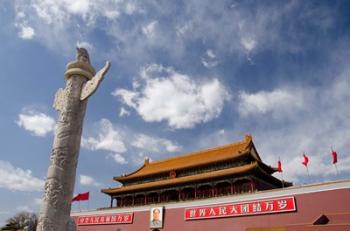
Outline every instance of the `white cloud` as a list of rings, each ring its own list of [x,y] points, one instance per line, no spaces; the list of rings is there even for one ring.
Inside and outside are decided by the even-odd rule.
[[[128,162],[125,158],[124,156],[119,153],[111,153],[106,157],[108,158],[112,158],[116,163],[120,164],[124,165],[122,164],[127,164]]]
[[[76,46],[80,48],[82,47],[90,51],[93,50],[94,46],[93,48],[93,45],[88,42],[84,41],[78,41],[76,44]]]
[[[20,28],[19,37],[23,39],[28,39],[28,40],[33,38],[35,34],[35,30],[32,27],[28,26],[21,25]]]
[[[142,27],[142,31],[146,36],[147,38],[152,40],[153,39],[156,37],[156,32],[158,23],[157,21],[153,21],[146,25],[147,26]]]
[[[130,114],[130,112],[123,107],[122,106],[119,113],[119,117],[129,116]]]
[[[28,131],[30,131],[33,135],[38,136],[44,136],[53,131],[55,127],[55,120],[51,117],[43,113],[31,110],[26,110],[22,113],[18,115],[19,119],[16,122],[18,126],[23,128]]]
[[[91,150],[104,150],[108,152],[106,156],[107,159],[111,159],[118,164],[127,164],[130,160],[134,162],[144,158],[145,154],[139,154],[146,152],[149,157],[151,155],[159,157],[159,154],[166,155],[170,152],[175,152],[181,150],[181,146],[167,139],[148,135],[135,132],[124,128],[120,128],[114,125],[107,119],[103,119],[98,122],[95,129],[97,134],[96,137],[92,136],[82,139],[82,147]],[[134,158],[137,153],[142,156]],[[133,155],[128,155],[129,153],[133,153]]]
[[[126,164],[127,160],[122,155],[128,150],[124,141],[125,139],[121,133],[121,131],[114,127],[112,123],[107,119],[101,119],[98,124],[97,133],[97,138],[93,137],[83,138],[82,141],[82,147],[91,150],[102,150],[110,152],[106,157],[108,158],[112,158],[116,163],[121,164]]]
[[[151,158],[143,152],[139,152],[137,155],[133,155],[132,158],[132,163],[136,166],[138,167],[144,163],[147,158],[151,163],[152,159],[153,158]]]
[[[75,43],[78,39],[88,37],[83,34],[95,28],[97,20],[100,19],[114,21],[120,16],[120,12],[123,11],[124,5],[123,1],[115,0],[98,1],[84,0],[71,1],[67,0],[54,1],[50,0],[16,0],[14,5],[16,16],[16,20],[15,24],[24,26],[31,25],[31,29],[35,28],[35,38],[51,49],[61,53],[63,52],[66,54],[72,50]],[[26,38],[33,37],[34,30],[27,29],[21,34],[26,35]],[[22,31],[21,27],[18,27],[20,31]]]
[[[196,138],[197,141],[195,143],[194,150],[201,150],[223,145],[230,143],[235,142],[242,139],[242,138],[243,137],[238,135],[236,130],[233,131],[227,127],[225,129],[221,129],[215,130],[209,133],[201,133],[198,138]]]
[[[256,46],[257,44],[256,40],[252,39],[254,38],[249,37],[245,37],[241,39],[241,43],[245,50],[248,52],[252,51]]]
[[[83,15],[87,14],[90,10],[91,5],[90,0],[77,0],[73,1],[63,0],[64,4],[64,5],[68,10],[70,12],[74,14],[79,14]]]
[[[125,10],[126,14],[131,15],[138,11],[138,10],[137,6],[133,3],[129,2],[127,2],[125,8]]]
[[[42,198],[35,198],[33,201],[35,205],[41,205],[42,203]]]
[[[16,17],[21,18],[25,18],[26,16],[24,12],[18,11]]]
[[[154,122],[167,121],[170,127],[178,129],[181,128],[192,128],[197,124],[207,122],[219,116],[223,108],[225,102],[230,96],[225,88],[216,78],[202,83],[195,82],[188,76],[177,72],[170,68],[166,68],[160,65],[153,64],[143,69],[140,74],[141,78],[145,83],[141,89],[134,89],[133,91],[122,89],[116,89],[113,93],[114,96],[119,96],[125,104],[135,109],[142,117],[146,122]]]
[[[130,144],[133,146],[145,151],[154,152],[175,152],[181,150],[181,147],[175,144],[169,140],[162,138],[160,138],[148,136],[144,134],[138,134],[140,135],[136,135],[135,140]]]
[[[31,3],[32,8],[35,10],[36,15],[43,19],[45,23],[50,24],[57,25],[57,23],[69,23],[69,19],[74,15],[81,16],[87,22],[91,23],[98,16],[106,17],[112,19],[119,16],[118,7],[111,7],[114,5],[114,1],[109,1],[104,4],[97,1],[85,0],[70,1],[70,0],[53,1],[49,0],[32,0]],[[25,10],[30,10],[26,7],[22,7]],[[114,8],[116,10],[110,10]],[[21,6],[16,7],[21,8]]]
[[[97,182],[94,178],[90,177],[91,176],[83,175],[81,174],[79,177],[79,181],[81,185],[88,186],[93,186],[100,187],[101,185],[101,184]]]
[[[331,156],[329,150],[325,150],[325,152],[321,154],[309,153],[305,153],[309,156],[308,170],[309,174],[312,178],[316,178],[317,180],[324,179],[329,176],[337,177],[336,176],[337,173],[335,168],[331,162]],[[304,183],[309,181],[308,176],[307,170],[305,166],[301,164],[303,160],[302,153],[296,153],[293,157],[281,159],[284,173],[290,182],[291,181],[298,182],[298,183],[302,182]],[[343,172],[349,172],[350,170],[349,164],[350,164],[350,157],[346,157],[341,159],[342,162],[340,166],[341,166],[340,171]]]
[[[24,169],[14,167],[10,162],[0,160],[0,187],[15,191],[29,191],[27,192],[36,191],[42,191],[44,186],[44,181],[41,179],[32,176],[32,171],[27,169],[28,170],[22,170]]]
[[[0,211],[0,215],[5,215],[10,214],[10,211],[6,210],[7,211]],[[1,224],[2,227],[4,224]]]
[[[26,205],[20,205],[22,206],[17,206],[15,210],[19,212],[26,212],[33,213],[34,211],[32,208]]]
[[[262,91],[255,93],[250,94],[245,92],[241,92],[238,97],[239,97],[239,101],[238,110],[241,116],[245,116],[257,114],[263,114],[272,112],[279,116],[283,116],[288,115],[291,111],[295,110],[299,110],[303,108],[304,104],[304,96],[301,90],[295,89],[276,89],[270,92]]]
[[[107,119],[102,119],[99,123],[99,129],[98,133],[97,138],[92,137],[84,138],[82,140],[82,147],[92,150],[103,150],[118,153],[123,153],[127,151],[126,147],[122,139],[122,137],[119,131],[115,128],[114,128],[112,123]]]
[[[121,12],[113,10],[111,11],[106,11],[105,13],[105,17],[106,17],[111,20],[113,20],[119,17],[120,13]]]
[[[218,61],[209,61],[202,58],[202,61],[201,61],[204,67],[205,66],[207,68],[212,68],[218,65]]]
[[[350,172],[350,158],[346,154],[350,148],[350,143],[348,137],[350,137],[350,124],[348,121],[350,117],[350,111],[348,104],[350,97],[350,71],[346,70],[340,75],[333,78],[332,84],[292,88],[292,87],[276,89],[270,92],[260,92],[253,94],[253,98],[241,98],[244,110],[240,112],[242,116],[236,121],[235,134],[239,133],[243,134],[249,132],[253,135],[255,144],[264,161],[265,162],[275,166],[280,156],[284,170],[284,179],[298,183],[322,182],[331,179],[338,179],[343,177]],[[331,163],[331,145],[338,151],[338,167],[340,175],[336,177],[336,171],[334,167]],[[305,168],[302,164],[302,152],[306,152],[310,158],[309,168],[310,178],[308,176]],[[288,120],[278,121],[286,117]],[[249,115],[254,114],[254,117],[242,115]],[[278,116],[274,116],[275,112]],[[250,105],[248,108],[246,104]]]
[[[219,62],[216,58],[216,56],[212,50],[210,49],[208,49],[205,54],[201,59],[202,64],[207,68],[212,68],[218,65],[219,63]]]
[[[186,33],[192,29],[192,27],[191,23],[187,22],[183,25],[180,25],[176,26],[176,35],[180,37],[186,35]]]
[[[116,89],[113,93],[112,91],[112,95],[117,97],[118,96],[122,96],[122,99],[125,104],[131,107],[135,108],[137,107],[136,102],[133,101],[139,97],[139,93],[137,92],[130,91],[125,89]]]
[[[263,4],[256,5],[256,10],[251,11],[249,4],[243,4],[239,7],[231,8],[226,2],[187,1],[180,5],[172,2],[163,2],[159,4],[152,1],[137,1],[107,0],[103,1],[81,0],[74,1],[66,0],[55,1],[49,0],[15,0],[16,22],[20,24],[27,22],[35,31],[35,38],[50,48],[62,53],[62,47],[66,53],[70,52],[78,38],[87,38],[98,28],[99,33],[112,37],[116,45],[110,52],[114,58],[128,64],[128,68],[133,68],[155,59],[150,49],[155,48],[180,61],[184,60],[190,47],[193,43],[202,42],[221,54],[226,55],[244,56],[251,51],[259,49],[301,50],[300,45],[295,38],[301,37],[294,28],[301,20],[309,22],[317,21],[317,24],[311,23],[316,28],[321,27],[326,31],[332,26],[335,18],[328,10],[324,10],[321,14],[318,10],[310,9],[307,5],[301,13],[297,3],[293,2],[287,4],[275,5],[266,8]],[[295,22],[287,27],[282,26],[285,21],[280,19],[286,16],[290,16],[294,14],[298,12]],[[210,66],[215,64],[204,60],[203,65]],[[295,34],[286,40],[285,33]],[[144,34],[150,39],[145,39],[140,33]],[[129,26],[124,26],[127,20]]]
[[[210,49],[209,48],[206,52],[207,56],[210,58],[215,58],[216,56],[212,50]]]
[[[35,32],[34,28],[28,25],[28,21],[26,19],[26,14],[22,11],[18,11],[16,15],[15,27],[18,29],[18,36],[23,39],[25,40],[29,40],[34,38],[35,34]]]

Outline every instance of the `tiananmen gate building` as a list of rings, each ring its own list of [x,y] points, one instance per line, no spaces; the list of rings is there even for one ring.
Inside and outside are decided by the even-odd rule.
[[[336,230],[341,231],[350,230],[350,181],[345,180],[312,185],[292,186],[292,183],[279,180],[271,175],[278,170],[264,163],[257,151],[250,135],[246,135],[242,141],[226,145],[158,161],[145,160],[144,164],[134,172],[112,178],[116,181],[120,182],[122,186],[102,189],[103,193],[109,196],[110,200],[108,207],[90,211],[72,213],[77,225],[77,231],[139,231],[143,230],[192,231],[222,230],[253,231],[274,230],[278,231],[291,230]]]

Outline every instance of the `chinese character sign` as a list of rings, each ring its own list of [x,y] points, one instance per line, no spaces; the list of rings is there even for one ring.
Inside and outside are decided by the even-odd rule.
[[[264,214],[273,213],[290,212],[296,210],[296,206],[294,197],[284,197],[282,198],[269,199],[263,200],[251,201],[236,203],[226,204],[214,206],[196,207],[189,208],[185,208],[184,212],[185,220],[202,219],[222,217],[242,216]]]
[[[83,216],[79,216],[77,220],[77,225],[87,225],[106,224],[129,224],[133,222],[133,213],[124,213],[120,214],[113,214],[97,215]]]

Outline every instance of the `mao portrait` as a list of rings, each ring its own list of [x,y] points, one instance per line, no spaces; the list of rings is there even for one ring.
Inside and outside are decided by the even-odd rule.
[[[153,207],[155,208],[151,208],[150,213],[150,228],[162,228],[163,226],[163,207]]]

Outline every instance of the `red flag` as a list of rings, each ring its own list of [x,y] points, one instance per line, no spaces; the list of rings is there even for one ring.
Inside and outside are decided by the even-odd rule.
[[[277,170],[278,172],[282,172],[282,165],[280,160],[278,160],[278,166]]]
[[[302,163],[305,167],[307,167],[309,160],[308,156],[304,153],[303,155],[304,159]]]
[[[337,163],[337,152],[336,151],[332,149],[332,155],[333,159],[332,163],[335,164]]]
[[[72,202],[76,201],[80,201],[89,200],[89,192],[85,192],[87,193],[81,193],[76,196],[72,199]]]

